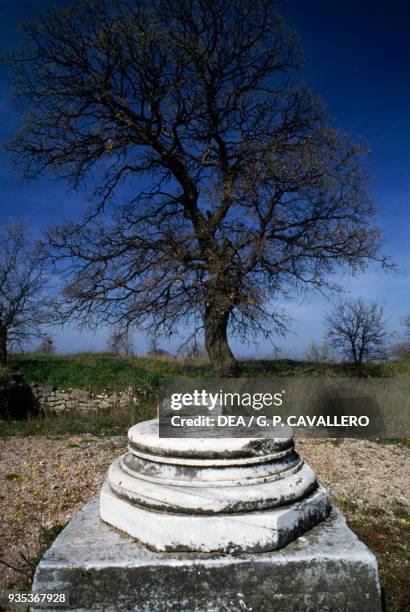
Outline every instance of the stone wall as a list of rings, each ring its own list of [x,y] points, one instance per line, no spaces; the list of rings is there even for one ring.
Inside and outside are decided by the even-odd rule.
[[[138,405],[138,401],[134,388],[130,388],[117,392],[111,392],[105,391],[98,393],[76,388],[60,389],[52,387],[41,386],[33,384],[31,386],[32,392],[38,403],[40,410],[47,414],[58,414],[77,411],[96,411],[118,407],[126,407]]]

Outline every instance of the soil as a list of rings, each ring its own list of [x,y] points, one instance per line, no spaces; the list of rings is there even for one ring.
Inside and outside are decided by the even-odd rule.
[[[28,589],[33,570],[40,556],[51,543],[58,532],[91,497],[97,494],[105,478],[109,464],[125,450],[126,441],[123,437],[101,438],[87,434],[76,436],[49,437],[43,436],[3,438],[0,442],[0,558],[0,593],[10,589]],[[297,448],[316,472],[319,480],[328,490],[335,504],[340,506],[345,512],[364,513],[372,512],[383,516],[385,521],[407,521],[410,485],[410,452],[408,446],[400,444],[381,444],[365,440],[298,440]],[[404,510],[398,516],[397,508]]]

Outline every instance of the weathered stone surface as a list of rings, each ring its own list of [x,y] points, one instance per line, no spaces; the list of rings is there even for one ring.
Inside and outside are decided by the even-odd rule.
[[[248,610],[272,612],[320,612],[334,611],[355,612],[377,612],[381,610],[376,558],[347,527],[342,515],[334,509],[327,519],[281,550],[265,553],[230,555],[215,555],[191,553],[156,553],[149,550],[131,537],[108,526],[99,517],[98,500],[94,499],[78,514],[58,537],[37,568],[33,588],[35,592],[62,591],[69,592],[70,610],[134,610],[153,611],[172,610],[221,611]]]
[[[273,550],[284,546],[322,520],[328,515],[330,508],[325,491],[320,487],[307,497],[298,502],[277,508],[247,512],[232,512],[228,514],[201,514],[193,508],[190,514],[148,509],[138,505],[131,504],[122,497],[117,496],[106,482],[100,494],[100,514],[103,520],[142,541],[154,550],[161,551],[214,552],[235,553]],[[202,500],[197,491],[196,496],[199,505]],[[190,498],[195,501],[194,491]]]
[[[193,439],[158,438],[158,419],[132,426],[128,433],[129,451],[112,464],[100,496],[100,516],[106,522],[136,538],[156,551],[217,552],[229,553],[267,551],[282,547],[325,518],[331,509],[325,490],[318,486],[314,472],[296,453],[293,442],[293,431],[289,428],[287,437],[258,439],[250,438],[197,438]]]
[[[73,400],[81,401],[85,401],[86,402],[91,399],[92,396],[90,392],[86,390],[82,389],[77,389],[76,388],[68,390],[70,395]]]
[[[210,465],[215,466],[215,459],[223,462],[228,459],[244,458],[249,463],[258,463],[258,457],[264,460],[270,454],[293,448],[293,430],[288,426],[281,428],[279,437],[259,438],[225,438],[213,438],[208,436],[203,438],[159,438],[158,419],[154,419],[133,425],[128,432],[128,437],[131,450],[150,453],[156,456],[164,457],[161,461],[165,461],[165,457],[171,457],[173,463],[176,457],[181,457],[189,459],[200,458],[201,460],[212,459]]]

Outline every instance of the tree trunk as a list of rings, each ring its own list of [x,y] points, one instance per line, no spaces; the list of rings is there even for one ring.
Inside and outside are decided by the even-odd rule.
[[[230,311],[221,311],[221,307],[216,306],[213,304],[207,304],[205,310],[204,322],[205,328],[205,346],[212,364],[215,376],[219,378],[231,378],[237,376],[237,362],[230,348],[227,337],[227,328]]]
[[[354,339],[350,339],[351,349],[352,356],[354,365],[357,367],[359,366],[359,362],[358,359],[356,346],[355,341]]]
[[[7,366],[7,330],[5,326],[1,324],[0,325],[0,366],[5,367]]]

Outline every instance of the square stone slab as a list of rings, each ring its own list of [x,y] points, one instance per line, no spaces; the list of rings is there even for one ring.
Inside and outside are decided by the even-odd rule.
[[[378,612],[381,608],[377,562],[374,556],[347,526],[344,518],[339,511],[333,510],[327,519],[282,549],[267,553],[227,555],[188,553],[154,553],[129,536],[105,524],[99,517],[99,501],[95,497],[79,512],[57,538],[40,562],[35,574],[33,592],[62,591],[69,592],[69,610],[140,610],[149,612],[166,610],[221,611],[247,610],[273,612],[309,611]]]

